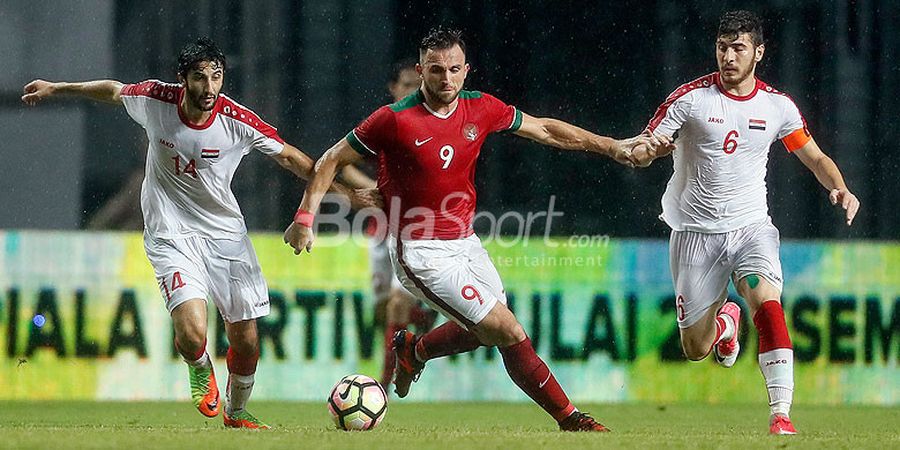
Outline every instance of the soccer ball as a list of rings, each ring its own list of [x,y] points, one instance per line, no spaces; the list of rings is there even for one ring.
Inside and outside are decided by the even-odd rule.
[[[387,396],[381,385],[373,379],[364,375],[348,375],[343,378],[334,386],[329,395],[327,402],[328,409],[337,428],[349,431],[362,431],[372,429],[382,421],[386,413],[387,405]]]

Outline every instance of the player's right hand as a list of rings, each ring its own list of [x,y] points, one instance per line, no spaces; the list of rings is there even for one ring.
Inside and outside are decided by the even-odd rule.
[[[299,255],[304,249],[308,252],[311,252],[314,240],[314,234],[311,228],[292,222],[284,233],[284,242],[292,247],[295,255]]]
[[[832,189],[829,193],[829,199],[832,205],[840,205],[846,212],[846,222],[847,226],[851,226],[854,219],[860,207],[860,203],[856,196],[844,187],[843,189]]]
[[[55,87],[55,83],[49,82],[41,79],[37,79],[25,85],[23,90],[24,94],[21,98],[22,101],[30,106],[34,106],[35,105],[44,98],[53,95]]]

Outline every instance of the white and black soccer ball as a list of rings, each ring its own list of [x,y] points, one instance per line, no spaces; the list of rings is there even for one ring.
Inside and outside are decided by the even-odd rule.
[[[377,426],[384,418],[387,408],[387,396],[385,390],[376,380],[364,375],[348,375],[343,378],[334,386],[329,395],[327,402],[328,409],[337,428],[349,431],[360,431],[369,430]]]

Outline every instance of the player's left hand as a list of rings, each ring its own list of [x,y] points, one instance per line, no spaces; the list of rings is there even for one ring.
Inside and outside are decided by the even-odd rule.
[[[299,255],[304,249],[308,252],[311,252],[315,236],[311,228],[292,222],[284,232],[284,242],[292,247],[295,255]]]
[[[846,212],[846,222],[849,227],[852,223],[860,207],[860,203],[856,196],[847,189],[832,189],[829,194],[829,198],[833,206],[840,204]]]
[[[53,95],[56,84],[40,79],[36,79],[24,86],[23,91],[22,101],[30,106],[34,106],[43,99],[52,95]]]
[[[376,208],[381,209],[383,206],[383,198],[380,192],[377,188],[367,188],[365,189],[355,189],[350,196],[351,204],[351,208],[358,210],[366,208]]]

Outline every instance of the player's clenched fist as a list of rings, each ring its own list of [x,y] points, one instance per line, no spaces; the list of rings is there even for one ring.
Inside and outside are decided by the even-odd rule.
[[[295,255],[299,255],[305,248],[307,252],[310,252],[314,241],[314,233],[310,227],[292,222],[285,231],[284,236],[284,242],[292,247]]]
[[[847,189],[832,189],[829,194],[829,198],[833,206],[840,204],[846,212],[846,222],[848,226],[851,226],[860,206],[860,203],[856,196]]]
[[[632,153],[632,159],[636,167],[647,167],[651,164],[653,160],[670,154],[675,148],[675,144],[671,138],[665,135],[654,133],[648,129],[641,134],[650,141],[647,143],[640,143],[633,148]]]
[[[31,106],[33,106],[44,98],[52,95],[54,90],[55,83],[50,82],[38,79],[26,84],[23,90],[25,94],[20,98],[23,102]]]

